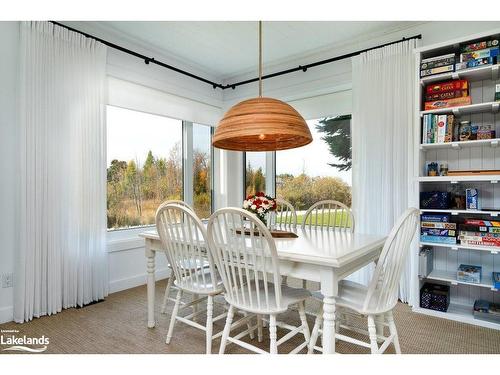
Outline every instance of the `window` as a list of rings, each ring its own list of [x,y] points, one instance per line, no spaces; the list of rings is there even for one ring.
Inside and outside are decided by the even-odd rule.
[[[245,197],[249,195],[258,192],[266,192],[266,152],[246,152],[244,160],[245,162]]]
[[[212,173],[211,159],[212,149],[211,145],[212,127],[198,124],[193,124],[193,185],[192,189],[193,197],[193,207],[197,215],[201,218],[207,218],[211,215],[212,209],[211,173]]]
[[[156,210],[159,204],[168,199],[182,199],[183,195],[182,162],[182,121],[160,116],[107,105],[107,229],[126,228],[154,224]]]
[[[346,115],[306,121],[313,137],[313,143],[300,148],[276,152],[276,188],[277,196],[289,201],[297,211],[299,223],[302,215],[313,203],[321,200],[330,199],[337,200],[349,206],[351,205],[351,115]]]

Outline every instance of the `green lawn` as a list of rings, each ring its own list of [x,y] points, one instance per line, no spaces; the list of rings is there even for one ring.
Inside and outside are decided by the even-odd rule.
[[[317,219],[315,214],[310,215],[310,216],[305,224],[309,224],[312,220],[312,225],[325,225],[332,224],[334,220],[334,213],[330,213],[330,215],[326,214],[319,213]],[[350,218],[346,212],[342,212],[341,214],[337,215],[336,222],[335,226],[339,226],[344,224],[347,219],[348,226],[346,226],[351,227]],[[301,225],[304,219],[305,214],[297,214],[297,225]]]

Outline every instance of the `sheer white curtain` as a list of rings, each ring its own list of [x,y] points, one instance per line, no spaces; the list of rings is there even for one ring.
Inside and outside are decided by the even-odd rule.
[[[353,162],[353,209],[356,220],[356,230],[360,232],[388,234],[397,218],[409,206],[411,196],[409,190],[412,186],[414,145],[413,136],[414,90],[414,57],[415,39],[369,51],[353,58],[352,63],[353,89],[352,138]],[[415,259],[411,257],[400,287],[400,298],[404,301],[408,301],[410,294],[411,274],[409,270]],[[352,276],[353,279],[366,284],[370,278],[373,266],[369,266]]]
[[[106,54],[106,46],[47,22],[21,22],[20,71],[20,125],[21,141],[19,146],[20,202],[20,246],[17,256],[17,268],[15,286],[15,322],[22,322],[44,315],[54,314],[65,308],[79,306],[104,298],[108,294],[107,255],[105,246],[106,224],[106,169],[104,107]]]

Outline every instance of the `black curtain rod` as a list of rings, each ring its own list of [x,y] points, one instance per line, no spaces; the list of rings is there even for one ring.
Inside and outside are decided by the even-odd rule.
[[[350,53],[322,60],[312,63],[304,65],[300,65],[296,67],[261,76],[263,80],[299,71],[301,70],[305,72],[310,68],[318,66],[353,57],[365,52],[376,49],[403,42],[408,40],[417,39],[421,39],[423,35],[419,34],[408,38],[404,37],[400,40],[395,41],[368,48]],[[257,77],[255,78],[246,80],[231,84],[224,85],[222,89],[230,88],[234,89],[238,86],[255,82],[256,82],[260,79]]]
[[[107,41],[92,35],[73,28],[58,22],[54,21],[49,21],[51,23],[69,30],[83,35],[88,38],[90,38],[100,42],[112,48],[116,49],[120,51],[134,56],[144,60],[145,64],[155,64],[174,71],[178,73],[182,74],[211,85],[214,89],[218,87],[219,88],[223,89],[223,85],[214,82],[194,74],[162,62],[155,59],[131,50],[113,43]]]
[[[174,71],[211,85],[214,89],[219,88],[223,90],[230,88],[234,89],[239,86],[259,81],[258,77],[242,81],[236,83],[223,85],[209,80],[189,72],[159,61],[155,59],[110,42],[55,21],[49,21],[51,23],[100,42],[110,47],[144,60],[145,64],[152,63]],[[406,38],[404,37],[400,40],[394,41],[346,54],[304,65],[300,65],[297,67],[284,70],[262,76],[262,80],[300,71],[306,72],[310,68],[330,63],[352,57],[371,50],[376,49],[414,39],[421,39],[423,35],[419,34],[414,36]]]

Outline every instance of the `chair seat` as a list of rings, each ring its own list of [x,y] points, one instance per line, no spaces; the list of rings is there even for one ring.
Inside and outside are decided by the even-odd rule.
[[[198,271],[194,274],[184,277],[181,280],[175,279],[173,284],[182,289],[192,293],[199,294],[213,295],[221,293],[223,291],[223,287],[222,282],[219,275],[216,276],[216,280],[212,280],[212,276],[209,269],[205,268]]]
[[[351,309],[359,313],[363,313],[365,312],[363,308],[367,292],[367,287],[361,284],[354,282],[346,280],[342,280],[339,284],[339,288],[338,297],[335,298],[336,303],[336,307],[342,307]],[[317,299],[322,301],[324,297],[319,290],[312,293],[313,298]]]
[[[240,292],[237,299],[231,301],[226,297],[227,302],[233,305],[237,308],[249,312],[259,314],[272,314],[281,313],[287,311],[289,306],[305,300],[311,296],[311,292],[306,289],[300,288],[293,288],[286,285],[280,285],[281,289],[281,306],[276,306],[275,289],[275,285],[271,282],[267,283],[269,296],[269,304],[267,304],[265,297],[265,290],[264,285],[261,285],[258,293],[254,290],[254,286],[252,284],[252,292],[251,296],[252,304],[248,301],[250,300],[248,293],[244,295],[246,303],[244,303],[243,297]],[[261,301],[260,307],[257,301]]]
[[[206,259],[202,262],[199,260],[194,261],[196,262],[191,261],[184,260],[184,261],[179,262],[179,267],[187,271],[204,268],[208,268],[209,267],[209,263]],[[169,263],[167,267],[172,268],[172,267]]]

